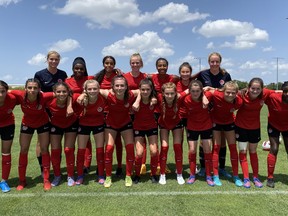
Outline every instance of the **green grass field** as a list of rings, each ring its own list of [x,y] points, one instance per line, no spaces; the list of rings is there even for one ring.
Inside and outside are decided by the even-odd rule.
[[[27,172],[28,187],[22,191],[18,192],[16,188],[18,181],[18,173],[17,169],[19,150],[18,136],[22,113],[18,107],[14,111],[16,117],[17,125],[16,134],[13,146],[12,155],[12,168],[9,181],[11,188],[11,192],[4,194],[0,193],[0,215],[119,215],[213,215],[287,215],[288,190],[287,167],[288,169],[287,158],[283,143],[280,146],[275,173],[276,188],[272,189],[265,186],[266,180],[266,161],[267,151],[262,151],[261,146],[262,141],[267,139],[266,125],[267,123],[267,111],[266,106],[262,112],[262,140],[259,144],[258,148],[259,160],[259,169],[260,179],[264,182],[264,187],[260,189],[254,187],[254,185],[249,189],[241,188],[237,188],[230,179],[221,178],[224,186],[218,187],[209,187],[204,178],[198,178],[196,182],[192,185],[178,185],[176,179],[173,148],[169,149],[168,165],[171,169],[173,173],[167,175],[167,184],[163,186],[159,184],[151,184],[149,177],[149,173],[145,176],[140,177],[142,182],[127,189],[124,184],[124,178],[117,178],[113,175],[113,183],[112,187],[107,189],[95,182],[95,155],[93,155],[92,170],[88,176],[86,176],[84,185],[72,187],[68,187],[66,181],[66,170],[64,164],[64,153],[62,160],[62,169],[63,177],[60,186],[53,188],[49,192],[44,192],[38,162],[35,155],[36,133],[31,144],[29,156],[29,160]],[[184,143],[184,169],[183,174],[186,180],[189,175],[188,159],[187,152],[187,143]],[[228,152],[227,159],[227,170],[231,171],[231,166]],[[240,176],[242,179],[240,164],[239,169]]]

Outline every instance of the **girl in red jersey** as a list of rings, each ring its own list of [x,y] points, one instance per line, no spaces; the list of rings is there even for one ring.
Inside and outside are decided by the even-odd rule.
[[[269,112],[267,129],[270,143],[270,151],[267,157],[267,167],[268,171],[267,182],[267,186],[273,188],[275,187],[274,176],[274,171],[277,159],[277,156],[279,148],[279,140],[280,132],[282,135],[287,155],[288,153],[288,83],[286,80],[282,86],[282,93],[271,93],[265,102],[268,107]]]
[[[258,143],[261,139],[260,128],[260,112],[263,106],[266,99],[269,95],[270,91],[266,89],[263,89],[263,80],[259,78],[252,78],[249,83],[247,91],[242,95],[243,104],[238,111],[236,117],[235,121],[236,129],[235,127],[236,137],[237,142],[238,140],[239,157],[240,163],[243,171],[244,181],[243,186],[246,188],[250,188],[251,186],[249,178],[249,172],[247,158],[247,150],[249,150],[250,160],[253,172],[253,179],[254,185],[258,188],[264,187],[258,177],[258,164],[257,147]]]
[[[105,157],[106,179],[103,185],[107,188],[111,186],[112,182],[111,176],[112,172],[112,164],[114,145],[117,133],[121,133],[125,143],[126,153],[126,172],[125,185],[128,187],[132,186],[132,182],[131,175],[135,157],[134,152],[134,142],[133,129],[131,119],[129,113],[130,108],[136,97],[139,93],[139,90],[128,90],[127,81],[123,75],[118,75],[113,78],[112,83],[112,90],[100,90],[100,92],[107,100],[108,111],[106,120],[105,135],[105,140],[106,146]]]
[[[188,92],[188,90],[180,94],[176,90],[176,86],[173,82],[169,82],[162,85],[162,95],[159,95],[158,99],[160,106],[160,116],[158,122],[160,129],[161,150],[160,155],[160,176],[159,183],[163,185],[166,184],[166,178],[165,171],[166,167],[169,144],[169,132],[171,129],[173,136],[173,146],[175,154],[175,158],[177,177],[177,182],[181,185],[185,183],[182,174],[183,158],[182,147],[181,143],[183,138],[183,134],[182,132],[183,128],[179,114],[179,109],[181,101]]]
[[[100,85],[100,89],[111,89],[111,85],[113,78],[117,75],[122,74],[122,73],[119,69],[115,69],[116,61],[114,57],[112,56],[105,56],[102,61],[104,69],[99,72],[95,75],[95,79]],[[116,142],[115,140],[116,148],[116,155],[117,163],[116,176],[120,177],[122,174],[122,159],[123,149],[121,137],[120,133],[117,133]],[[107,109],[104,110],[105,114],[107,114]]]
[[[76,182],[77,186],[83,183],[83,176],[84,154],[87,142],[90,137],[91,131],[93,134],[96,147],[96,156],[98,171],[98,184],[104,184],[104,109],[106,105],[106,101],[100,93],[99,95],[100,87],[99,83],[95,80],[87,80],[84,84],[84,89],[87,95],[87,101],[81,114],[79,119],[78,140],[77,166],[78,177]]]
[[[202,146],[204,150],[204,156],[206,171],[206,181],[209,186],[215,186],[211,176],[212,166],[212,122],[210,114],[208,108],[203,106],[202,100],[204,95],[203,90],[203,86],[201,82],[197,80],[191,80],[189,87],[190,96],[185,97],[183,104],[187,112],[187,137],[189,149],[188,155],[190,167],[190,176],[188,180],[187,179],[187,184],[192,184],[195,182],[196,164],[196,156],[197,150],[198,138],[200,135],[202,142]],[[209,101],[212,96],[210,92],[205,92],[205,95]]]
[[[158,125],[155,119],[154,115],[155,105],[150,104],[152,97],[156,97],[156,93],[152,81],[147,78],[140,81],[139,88],[141,97],[141,101],[137,112],[136,110],[133,124],[135,141],[136,145],[135,171],[135,176],[133,180],[136,185],[140,180],[140,172],[143,166],[142,166],[144,150],[146,145],[146,140],[145,136],[147,136],[149,144],[150,149],[151,165],[151,179],[152,183],[158,183],[158,179],[156,175],[158,159],[157,149],[158,137]]]
[[[10,191],[11,190],[7,182],[10,173],[11,167],[11,148],[13,141],[15,129],[15,118],[13,112],[14,107],[18,104],[17,103],[15,96],[7,93],[8,89],[8,84],[0,79],[0,120],[1,118],[0,125],[1,150],[2,156],[2,179],[0,183],[0,187],[3,193],[4,192],[5,193]]]
[[[244,185],[238,176],[238,155],[236,145],[234,118],[234,112],[241,107],[242,103],[242,99],[237,95],[238,89],[238,84],[232,81],[230,81],[224,84],[223,90],[220,91],[216,90],[212,91],[213,93],[212,101],[213,103],[213,107],[211,112],[212,116],[213,128],[213,158],[212,156],[213,164],[213,174],[214,172],[213,180],[216,186],[221,186],[222,184],[219,178],[218,164],[219,158],[219,154],[221,143],[221,132],[223,129],[225,137],[227,141],[230,152],[230,157],[233,173],[233,178],[235,185],[240,187]]]
[[[17,90],[12,90],[11,93],[16,96],[18,103],[21,104],[21,108],[24,115],[22,119],[20,135],[20,150],[18,171],[19,173],[19,184],[16,189],[19,190],[23,190],[26,185],[26,171],[28,160],[28,153],[32,137],[35,130],[37,130],[38,135],[40,144],[42,159],[43,168],[44,190],[46,191],[51,189],[51,184],[49,180],[50,165],[49,142],[49,135],[50,127],[49,118],[45,108],[45,103],[53,98],[53,93],[51,92],[44,93],[40,92],[41,89],[39,81],[36,79],[28,79],[25,84],[25,91]]]
[[[78,103],[76,103],[77,95],[73,94],[72,105],[75,114],[68,116],[66,115],[67,105],[67,101],[69,97],[72,97],[72,93],[71,90],[67,84],[63,82],[57,82],[53,87],[53,91],[56,97],[50,101],[46,105],[49,110],[51,114],[50,118],[51,126],[50,132],[51,154],[51,160],[53,168],[54,174],[54,178],[51,184],[53,186],[58,186],[61,180],[61,173],[60,169],[61,161],[62,146],[61,143],[64,134],[64,146],[66,158],[66,164],[68,179],[67,179],[69,187],[75,185],[73,176],[74,174],[74,154],[76,135],[77,137],[78,124],[77,107]]]

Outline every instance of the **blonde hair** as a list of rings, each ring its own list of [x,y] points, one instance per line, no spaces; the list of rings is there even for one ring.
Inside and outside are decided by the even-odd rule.
[[[164,93],[166,89],[173,89],[176,94],[175,93],[175,97],[172,104],[174,112],[175,112],[175,114],[173,118],[177,117],[176,116],[177,110],[178,112],[177,101],[178,99],[176,86],[173,82],[170,82],[163,84],[161,89],[162,93],[162,105],[161,103],[163,114],[163,119],[165,119],[166,107],[166,101]]]
[[[131,59],[134,57],[138,57],[139,60],[141,65],[141,68],[144,66],[142,58],[140,54],[139,53],[135,53],[131,55],[130,59],[130,63],[131,63]]]
[[[55,54],[59,59],[59,61],[61,57],[60,54],[56,51],[52,51],[54,50],[50,51],[49,51],[46,57],[47,61],[51,55]]]
[[[224,92],[228,87],[233,88],[236,90],[237,93],[239,89],[239,87],[236,81],[229,81],[225,83],[223,88],[222,91]]]
[[[90,99],[87,92],[87,88],[88,84],[96,84],[99,89],[100,87],[100,85],[96,80],[92,79],[90,80],[86,80],[83,85],[83,91],[86,95],[84,99],[84,104],[83,115],[85,115],[87,111],[87,106],[89,103],[89,99]]]

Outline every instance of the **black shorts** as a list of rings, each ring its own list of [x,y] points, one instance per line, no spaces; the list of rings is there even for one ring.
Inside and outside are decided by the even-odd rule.
[[[103,132],[104,132],[104,129],[105,125],[103,124],[104,125],[94,126],[87,126],[79,125],[78,132],[78,134],[83,135],[90,135],[91,131],[93,135]]]
[[[129,122],[129,123],[120,128],[114,128],[109,125],[106,125],[105,128],[114,130],[118,132],[122,132],[129,129],[133,129],[133,127],[132,122]]]
[[[158,128],[152,128],[154,129],[144,130],[134,130],[134,137],[139,137],[137,136],[143,137],[147,136],[147,137],[155,135],[158,135]]]
[[[237,126],[235,126],[236,141],[241,142],[258,143],[261,139],[261,132],[260,128],[258,129],[244,129]]]
[[[66,128],[61,128],[54,125],[51,125],[50,132],[50,134],[55,135],[63,135],[64,133],[75,132],[75,134],[78,130],[78,126],[79,126],[78,120],[73,123],[73,124]]]
[[[197,141],[200,135],[201,140],[208,139],[212,139],[213,134],[212,133],[212,128],[207,130],[201,131],[187,130],[187,140],[190,141]]]
[[[183,127],[187,127],[187,118],[182,118],[181,122],[182,120],[182,123]]]
[[[278,137],[280,136],[280,132],[281,133],[283,137],[288,137],[288,130],[286,131],[280,131],[273,127],[272,125],[268,123],[267,126],[267,132],[269,137]]]
[[[172,131],[178,129],[182,129],[183,127],[182,121],[180,119],[180,121],[172,130]],[[164,127],[162,127],[164,126],[159,125],[159,128],[162,129],[168,129]]]
[[[218,131],[230,131],[235,130],[235,124],[233,123],[229,124],[225,124],[225,125],[213,123],[213,128],[211,129]]]
[[[28,126],[27,126],[22,123],[21,126],[20,132],[22,133],[29,134],[33,134],[36,129],[38,134],[39,134],[47,132],[50,132],[50,122],[47,123],[37,128],[32,128]]]
[[[0,136],[2,141],[4,141],[13,140],[15,132],[15,124],[11,124],[13,125],[3,126],[5,127],[0,127]]]

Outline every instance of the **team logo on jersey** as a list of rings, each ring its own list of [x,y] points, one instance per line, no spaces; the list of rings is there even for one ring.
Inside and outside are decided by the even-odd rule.
[[[102,112],[103,110],[103,108],[102,107],[98,107],[97,110],[98,112]]]
[[[56,130],[55,126],[54,128],[53,126],[51,129],[51,132],[55,132]]]
[[[129,103],[127,103],[124,105],[127,109],[129,107]]]
[[[235,108],[233,108],[229,110],[231,111],[229,112],[233,113],[235,110]]]
[[[139,131],[137,130],[135,130],[135,134],[138,135],[139,133]]]
[[[225,81],[221,79],[219,82],[219,83],[222,87],[225,83]]]
[[[7,114],[11,114],[12,113],[12,109],[8,109],[10,110],[7,110]]]

